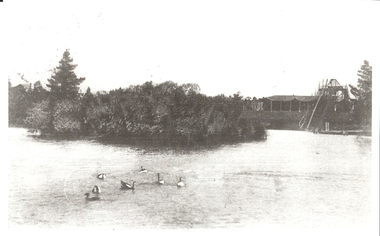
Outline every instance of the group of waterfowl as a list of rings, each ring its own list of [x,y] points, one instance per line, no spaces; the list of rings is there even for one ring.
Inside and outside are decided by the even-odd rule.
[[[93,193],[97,196],[90,197],[90,193],[85,193],[84,195],[86,196],[86,200],[91,201],[101,200],[100,199],[100,197],[98,196],[101,192],[99,186],[95,185],[92,190],[92,194]],[[135,184],[136,182],[134,181],[130,184],[121,180],[121,185],[120,189],[130,190],[134,190],[135,188]],[[160,178],[160,173],[157,173],[157,182],[159,185],[163,185],[165,183],[163,178]],[[179,180],[177,183],[177,187],[184,187],[185,185],[183,181],[181,176]],[[97,175],[97,178],[101,180],[105,180],[106,178],[106,174],[102,173]],[[148,172],[142,165],[138,173],[146,173]]]

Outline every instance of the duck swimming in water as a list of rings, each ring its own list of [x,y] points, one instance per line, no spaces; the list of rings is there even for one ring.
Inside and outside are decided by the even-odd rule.
[[[86,200],[89,201],[94,201],[99,200],[101,199],[97,196],[93,197],[89,197],[90,194],[88,193],[83,194],[86,196]]]
[[[136,188],[134,187],[135,181],[132,182],[132,185],[125,182],[121,180],[121,189],[133,190]]]
[[[95,185],[92,190],[92,192],[97,194],[101,193],[101,192],[100,188],[96,185]]]
[[[180,187],[184,187],[185,186],[184,181],[183,183],[181,176],[178,182],[177,181],[177,186]]]
[[[159,184],[163,185],[164,183],[164,181],[161,177],[160,179],[160,175],[161,174],[157,173],[158,179],[158,184]]]
[[[99,175],[98,173],[97,178],[103,180],[106,178],[106,174],[102,173],[100,174]]]
[[[142,165],[139,171],[139,173],[146,173],[147,171]]]

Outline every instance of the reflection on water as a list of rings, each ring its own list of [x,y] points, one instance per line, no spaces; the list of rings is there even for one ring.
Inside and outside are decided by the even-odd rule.
[[[268,225],[293,225],[311,227],[349,225],[358,225],[366,223],[370,216],[370,195],[371,146],[370,139],[363,139],[352,136],[334,136],[292,131],[269,131],[270,135],[266,141],[223,146],[217,149],[185,152],[136,149],[120,145],[104,145],[89,141],[45,141],[28,137],[25,130],[10,128],[9,133],[9,184],[9,226],[31,225],[41,227],[66,228],[88,226],[95,226],[115,229],[148,228],[215,228],[246,227]],[[83,193],[90,192],[95,184],[101,188],[100,201],[87,202]],[[120,190],[120,180],[128,182],[136,181],[135,191]],[[164,185],[157,184],[157,172],[165,181]],[[96,178],[98,173],[106,173],[107,179],[101,180]],[[180,176],[185,183],[185,187],[176,187]],[[139,173],[140,166],[144,166],[149,172]]]

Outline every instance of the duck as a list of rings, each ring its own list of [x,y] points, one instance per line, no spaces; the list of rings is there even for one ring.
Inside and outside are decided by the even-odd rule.
[[[139,172],[140,173],[146,173],[147,171],[142,165]]]
[[[100,174],[99,175],[98,173],[97,178],[103,180],[106,178],[106,174],[102,173]]]
[[[132,185],[125,182],[121,180],[121,189],[133,190],[136,188],[134,187],[135,181],[132,182]]]
[[[183,183],[181,176],[178,182],[177,181],[177,186],[180,187],[181,187],[185,186],[184,181]]]
[[[97,196],[91,197],[88,196],[91,194],[88,193],[83,194],[86,196],[86,200],[89,201],[94,201],[99,200],[101,199]]]
[[[101,192],[100,188],[96,185],[95,185],[92,190],[92,192],[97,194],[101,193]]]
[[[162,184],[160,185],[164,184],[164,180],[161,178],[160,180],[160,175],[161,174],[157,173],[158,179],[158,184]]]

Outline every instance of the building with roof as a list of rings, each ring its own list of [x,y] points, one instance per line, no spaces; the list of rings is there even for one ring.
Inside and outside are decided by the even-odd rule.
[[[318,97],[316,96],[305,96],[285,95],[274,95],[276,96],[272,96],[268,97],[264,103],[267,103],[263,106],[264,110],[275,111],[299,111],[297,112],[305,111],[311,107],[316,102]]]
[[[330,79],[332,80],[327,80],[325,85],[319,87],[318,91],[316,96],[308,96],[286,95],[276,95],[261,99],[263,100],[262,110],[267,111],[299,111],[297,112],[308,111],[312,107],[313,107],[317,104],[320,97],[330,97],[330,102],[334,103],[334,110],[336,111],[338,107],[343,107],[338,104],[342,102],[346,104],[347,102],[352,100],[349,96],[349,94],[347,86],[341,86],[336,79]]]
[[[355,99],[350,98],[349,94],[349,90],[347,86],[343,86],[335,79],[331,79],[325,81],[318,86],[315,96],[280,95],[276,95],[260,99],[252,106],[254,113],[251,113],[251,116],[263,121],[266,123],[268,128],[279,129],[312,129],[327,130],[331,129],[338,130],[342,130],[346,127],[353,127],[354,117]]]

